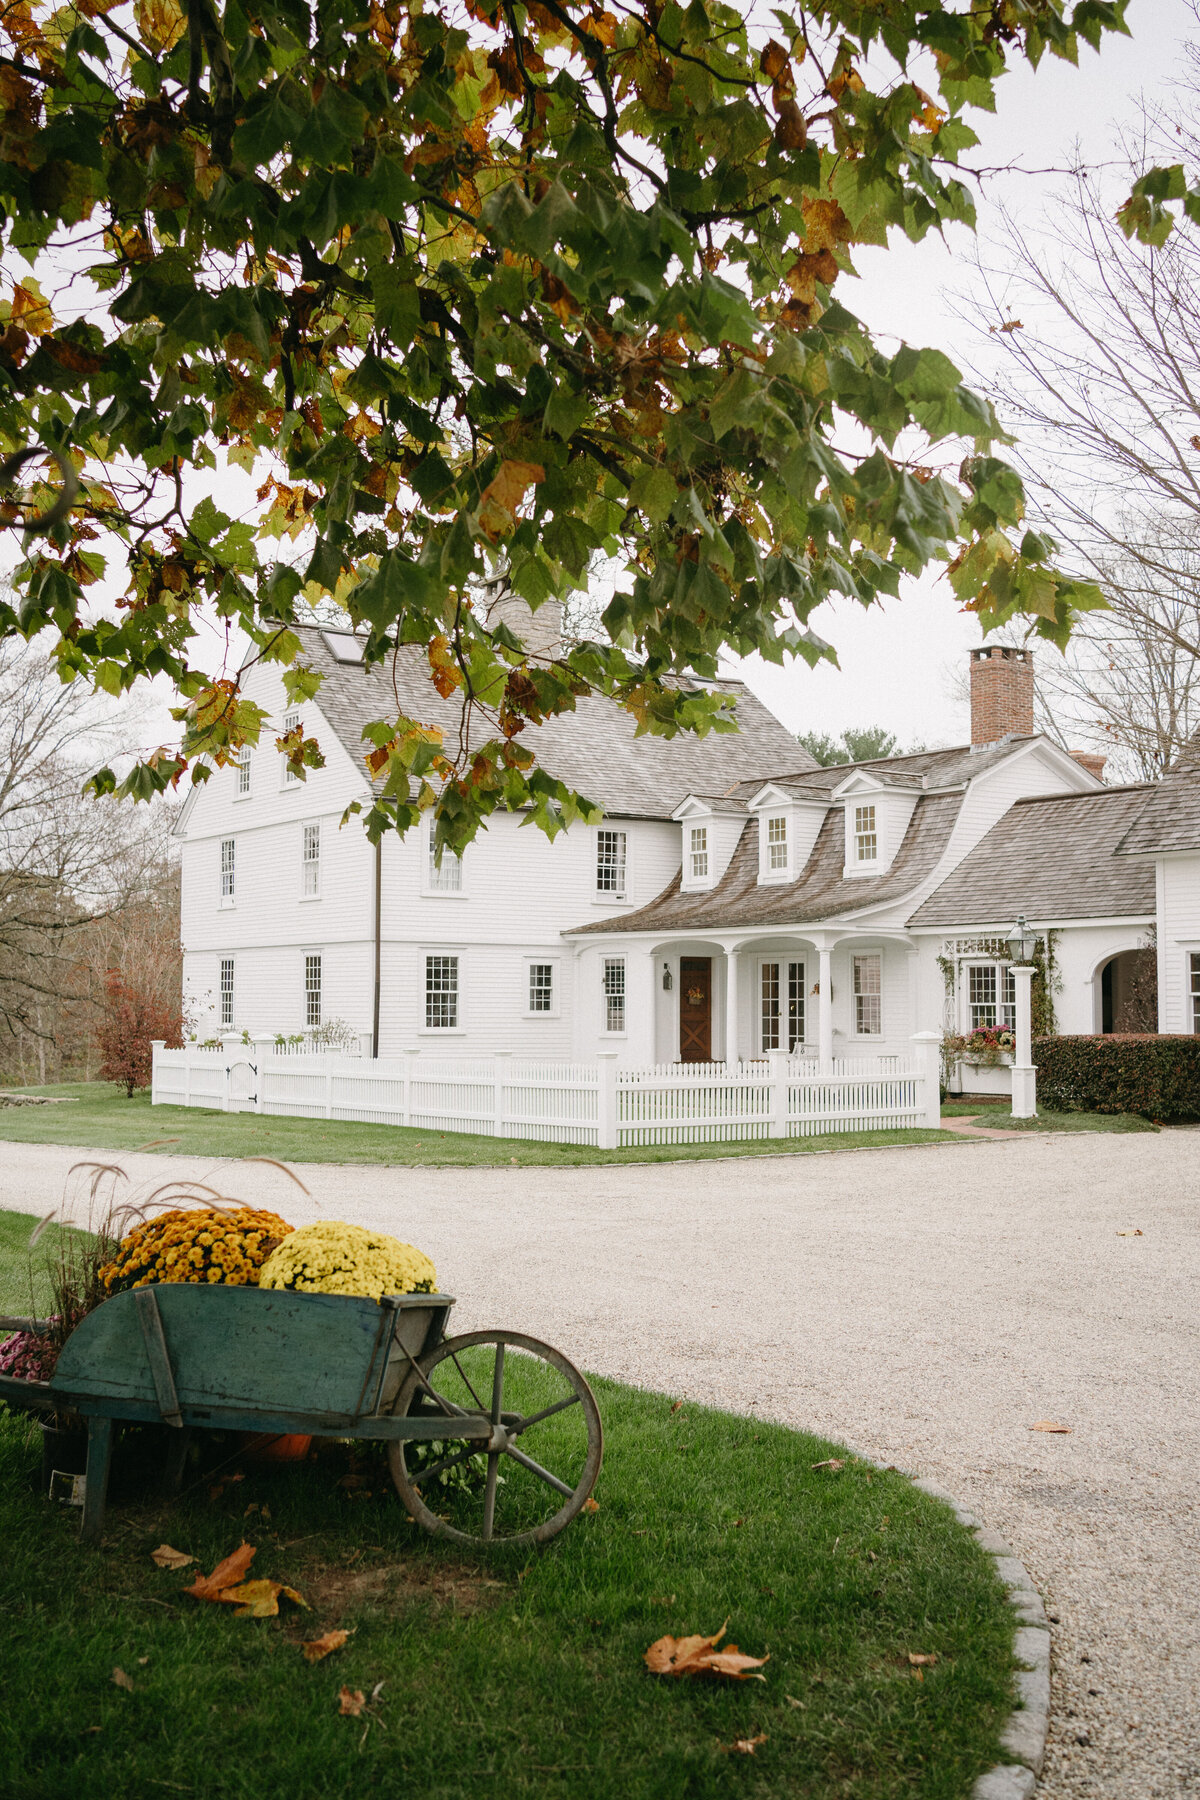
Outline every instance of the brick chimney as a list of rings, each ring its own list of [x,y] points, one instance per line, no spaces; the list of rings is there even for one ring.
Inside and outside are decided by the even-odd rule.
[[[1072,758],[1097,779],[1102,781],[1107,760],[1106,756],[1080,750],[1070,751]]]
[[[970,678],[972,747],[980,747],[997,742],[1008,736],[1031,736],[1034,731],[1034,674],[1032,652],[1027,649],[993,646],[971,650]]]

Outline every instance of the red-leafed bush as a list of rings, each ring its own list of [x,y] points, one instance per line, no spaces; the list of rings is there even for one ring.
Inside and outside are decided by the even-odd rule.
[[[111,1080],[131,1098],[135,1090],[149,1087],[152,1076],[152,1042],[160,1039],[172,1048],[182,1047],[183,1038],[183,1016],[178,1006],[164,1002],[125,979],[120,970],[108,970],[97,1038],[103,1061],[100,1070],[101,1079]]]
[[[1109,1034],[1047,1037],[1034,1040],[1033,1060],[1037,1068],[1038,1101],[1048,1110],[1062,1112],[1135,1113],[1157,1121],[1200,1118],[1200,1035]]]

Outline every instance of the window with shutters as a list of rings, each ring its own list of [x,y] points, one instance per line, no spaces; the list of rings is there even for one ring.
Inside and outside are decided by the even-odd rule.
[[[313,899],[320,897],[321,828],[319,823],[304,824],[302,843],[302,898]]]
[[[627,837],[625,831],[605,828],[597,832],[596,895],[613,898],[624,898],[626,891]]]
[[[426,957],[426,995],[425,1022],[427,1030],[457,1030],[459,1021],[459,959],[457,955],[433,954]]]

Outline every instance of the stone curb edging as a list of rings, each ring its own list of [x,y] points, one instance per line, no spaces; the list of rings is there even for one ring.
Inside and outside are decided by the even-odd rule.
[[[1002,1749],[1014,1760],[994,1766],[975,1781],[970,1800],[1031,1800],[1044,1760],[1050,1702],[1050,1628],[1041,1599],[1026,1569],[1008,1545],[942,1487],[925,1478],[913,1478],[913,1486],[950,1507],[959,1523],[971,1530],[981,1548],[993,1557],[997,1575],[1007,1589],[1009,1602],[1020,1621],[1015,1638],[1015,1654],[1020,1667],[1015,1678],[1020,1707],[1011,1713],[1001,1736]]]

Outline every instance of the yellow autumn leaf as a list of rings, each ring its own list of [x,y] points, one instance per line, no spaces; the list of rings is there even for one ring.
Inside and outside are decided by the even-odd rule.
[[[174,48],[186,32],[186,16],[174,0],[136,0],[135,15],[139,29],[150,47],[159,52],[167,52]]]
[[[54,329],[54,321],[49,304],[41,294],[37,284],[32,279],[26,284],[19,284],[15,286],[11,312],[11,322],[32,336],[43,336]]]

